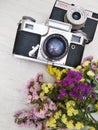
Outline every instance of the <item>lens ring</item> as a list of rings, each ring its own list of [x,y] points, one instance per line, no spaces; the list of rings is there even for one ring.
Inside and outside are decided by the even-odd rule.
[[[79,20],[81,18],[81,14],[79,12],[75,12],[72,14],[72,18],[76,20]]]
[[[67,11],[66,16],[66,17],[69,22],[70,23],[74,25],[83,25],[85,22],[87,18],[87,14],[85,10],[85,9],[82,8],[77,6],[75,6],[73,7]],[[73,16],[74,13],[76,15],[77,13],[78,17],[76,20]]]
[[[68,50],[68,43],[67,39],[63,36],[59,34],[51,34],[53,35],[49,35],[45,40],[43,43],[42,48],[43,52],[42,50],[43,54],[43,56],[48,59],[52,61],[55,60],[59,60],[65,56]]]

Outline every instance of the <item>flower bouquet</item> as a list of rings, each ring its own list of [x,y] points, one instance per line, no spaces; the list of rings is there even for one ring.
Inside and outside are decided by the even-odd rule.
[[[86,130],[98,130],[98,119],[95,119],[93,113],[97,114],[98,110],[98,61],[94,61],[92,56],[87,58],[85,58],[81,65],[77,66],[77,67],[72,69],[55,67],[56,66],[48,66],[47,70],[49,74],[50,74],[55,77],[54,79],[54,83],[48,83],[43,80],[43,76],[42,74],[38,74],[38,76],[34,79],[30,80],[27,84],[26,89],[27,98],[26,98],[28,105],[29,103],[28,108],[30,106],[29,110],[24,110],[16,112],[14,116],[15,118],[15,122],[19,125],[27,126],[31,126],[31,128],[34,124],[36,126],[38,130],[67,130],[65,129],[72,130],[77,130],[84,129],[86,125]]]

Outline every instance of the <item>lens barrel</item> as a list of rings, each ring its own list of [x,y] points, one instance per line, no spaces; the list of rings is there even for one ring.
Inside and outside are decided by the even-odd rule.
[[[45,40],[42,47],[43,51],[43,52],[45,56],[46,57],[51,60],[58,60],[62,58],[66,55],[68,48],[68,43],[67,39],[63,36],[59,34],[53,34],[49,36],[45,39]]]
[[[87,15],[86,11],[82,8],[77,6],[71,6],[73,7],[68,10],[67,11],[67,12],[64,17],[64,21],[69,23],[72,24],[72,28],[77,30],[78,29],[82,28],[84,25],[87,19]]]

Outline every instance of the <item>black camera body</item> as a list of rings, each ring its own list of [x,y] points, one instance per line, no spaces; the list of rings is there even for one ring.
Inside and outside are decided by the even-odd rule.
[[[67,22],[71,24],[72,24],[73,28],[72,26],[72,32],[79,32],[81,31],[87,38],[87,42],[85,43],[89,43],[93,40],[95,32],[97,27],[98,21],[98,14],[88,10],[84,9],[81,7],[75,6],[74,4],[70,4],[63,2],[65,1],[60,0],[56,0],[56,1],[52,10],[51,14],[49,18],[54,20],[63,22]]]

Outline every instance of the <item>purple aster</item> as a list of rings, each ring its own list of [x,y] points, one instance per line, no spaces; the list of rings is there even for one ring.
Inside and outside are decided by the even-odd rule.
[[[78,99],[83,99],[83,97],[87,97],[88,96],[92,93],[93,89],[93,88],[85,83],[81,83],[81,81],[78,85],[73,88],[69,94],[70,96],[75,98]]]
[[[93,83],[91,85],[93,88],[97,86],[95,85],[97,84]]]
[[[58,99],[60,99],[64,96],[66,95],[66,91],[63,87],[60,91],[59,96],[58,94]]]
[[[78,71],[69,70],[67,76],[67,78],[73,79],[77,81],[81,79],[82,77],[82,73]]]
[[[83,96],[80,94],[73,91],[72,90],[69,94],[69,96],[74,97],[72,98],[81,99],[79,100],[83,99]]]
[[[92,92],[92,98],[96,99],[97,96],[95,92]]]
[[[61,85],[66,86],[72,85],[73,84],[77,82],[82,79],[82,73],[78,71],[69,70],[66,77],[62,80],[56,83],[57,86]]]
[[[84,96],[87,96],[92,92],[93,88],[91,86],[87,86],[85,87]]]
[[[91,109],[88,105],[87,109],[90,113],[90,109]]]

